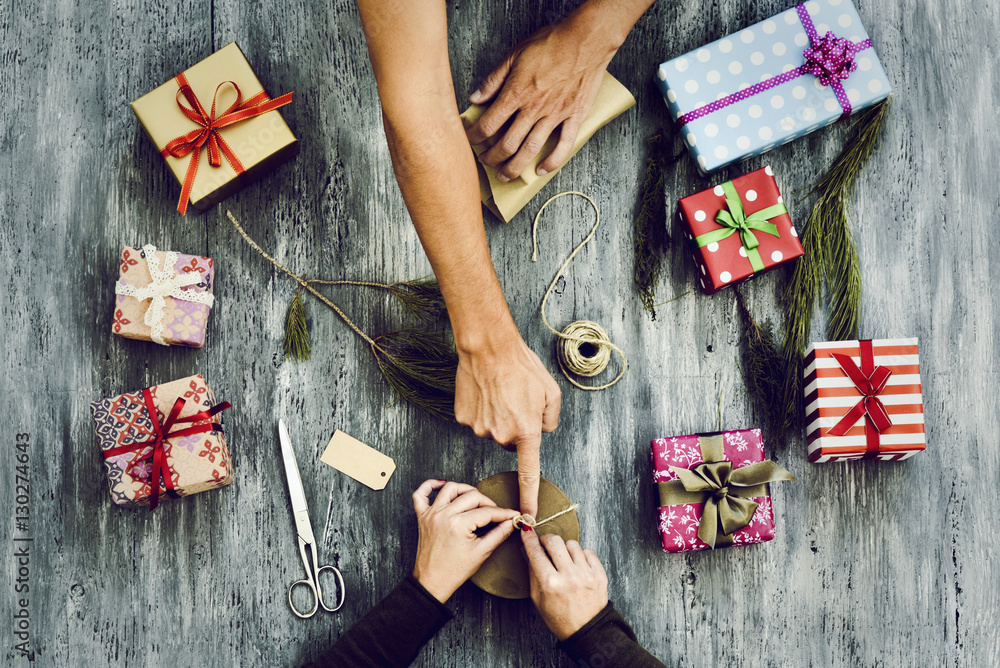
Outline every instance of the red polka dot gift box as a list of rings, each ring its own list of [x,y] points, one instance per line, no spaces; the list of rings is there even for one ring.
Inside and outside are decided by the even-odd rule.
[[[654,439],[651,443],[651,460],[657,495],[657,524],[664,552],[688,552],[767,542],[775,538],[775,522],[769,483],[794,480],[790,473],[766,458],[761,430],[753,428]]]
[[[691,246],[699,285],[707,295],[802,257],[803,250],[774,177],[772,169],[768,166],[679,200],[678,216],[685,238]]]

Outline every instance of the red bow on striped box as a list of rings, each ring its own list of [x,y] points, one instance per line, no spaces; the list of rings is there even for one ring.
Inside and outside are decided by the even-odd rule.
[[[917,338],[812,343],[806,352],[805,385],[806,437],[810,461],[816,463],[854,459],[903,460],[926,448]]]

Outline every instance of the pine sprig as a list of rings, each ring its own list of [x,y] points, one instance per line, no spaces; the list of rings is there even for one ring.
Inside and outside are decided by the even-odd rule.
[[[831,341],[857,338],[862,287],[859,259],[848,219],[848,207],[853,198],[858,178],[879,144],[891,113],[891,97],[878,105],[860,112],[852,122],[850,135],[843,149],[826,172],[807,191],[818,195],[801,236],[804,255],[798,262],[786,292],[787,313],[783,329],[785,370],[784,396],[785,424],[795,424],[802,412],[802,355],[808,343],[815,306],[825,286],[829,294],[829,309],[826,335]]]
[[[821,207],[814,207],[800,236],[804,255],[796,264],[791,280],[786,289],[787,310],[783,328],[783,367],[785,375],[781,405],[784,413],[783,423],[788,427],[796,423],[801,412],[802,400],[801,355],[808,343],[815,304],[822,290],[824,246],[822,236]]]
[[[455,382],[458,363],[457,353],[445,337],[438,333],[414,329],[403,329],[377,337],[372,345],[380,370],[389,384],[402,398],[431,415],[446,420],[454,420]]]
[[[301,298],[301,287],[296,293],[294,298],[290,304],[286,316],[286,325],[283,346],[285,357],[299,361],[308,360],[311,356],[311,338],[308,326],[306,308]]]
[[[828,218],[824,225],[829,240],[823,260],[823,268],[829,290],[829,311],[827,319],[827,339],[835,341],[856,338],[858,333],[860,302],[862,288],[859,261],[854,240],[847,221],[846,206],[844,199],[835,193],[827,201],[822,214]]]
[[[663,251],[670,247],[671,241],[668,229],[665,185],[666,167],[676,161],[680,155],[672,155],[665,133],[661,131],[647,140],[647,152],[645,173],[639,192],[637,213],[634,225],[634,281],[644,308],[655,321],[655,289],[661,275],[664,261]]]
[[[360,337],[368,344],[386,381],[408,402],[436,417],[454,421],[453,409],[458,358],[453,346],[442,334],[423,330],[407,329],[391,332],[373,339],[358,327],[341,308],[316,289],[316,285],[355,285],[389,290],[413,312],[430,314],[438,303],[443,304],[436,282],[424,280],[387,285],[372,282],[309,280],[299,276],[273,258],[254,241],[231,212],[227,210],[227,216],[244,240],[275,267],[296,281],[299,287],[286,315],[285,354],[296,359],[307,359],[311,350],[305,308],[301,298],[302,289],[308,292],[332,310]]]
[[[400,302],[406,311],[419,320],[426,322],[432,322],[441,318],[446,312],[446,307],[437,279],[419,279],[410,281],[393,283],[387,287]]]
[[[742,355],[744,380],[757,412],[761,416],[768,435],[772,440],[780,439],[788,425],[784,408],[785,361],[781,351],[778,347],[770,327],[760,327],[750,313],[738,288],[734,288],[744,327]]]
[[[366,281],[311,279],[305,282],[311,285],[360,286],[388,291],[399,300],[406,311],[421,321],[430,322],[440,319],[446,312],[445,303],[436,279],[419,279],[388,284]]]

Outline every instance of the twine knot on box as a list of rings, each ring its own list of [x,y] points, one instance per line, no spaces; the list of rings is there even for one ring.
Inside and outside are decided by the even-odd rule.
[[[549,522],[559,517],[579,509],[579,504],[572,504],[571,506],[542,520],[537,520],[532,516],[528,514],[523,514],[519,515],[513,519],[513,525],[515,529],[520,529],[524,526],[530,527],[532,530]]]

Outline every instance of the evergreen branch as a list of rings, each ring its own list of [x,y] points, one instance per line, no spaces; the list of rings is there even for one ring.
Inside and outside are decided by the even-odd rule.
[[[783,330],[784,340],[783,352],[785,367],[784,397],[785,425],[790,427],[800,419],[803,407],[802,372],[802,356],[809,339],[814,308],[825,284],[830,293],[826,335],[831,341],[857,337],[862,286],[857,250],[848,223],[847,208],[853,197],[858,178],[879,144],[891,111],[891,97],[878,105],[861,111],[852,122],[850,135],[843,149],[826,172],[806,192],[818,194],[801,237],[804,254],[797,264],[785,296],[787,308]]]
[[[765,429],[772,440],[778,439],[784,434],[786,426],[786,414],[784,407],[785,360],[776,343],[770,327],[762,328],[755,322],[746,305],[739,288],[734,288],[744,327],[743,347],[742,352],[744,381],[755,405],[756,412],[762,417]]]
[[[294,279],[300,285],[286,315],[285,354],[308,356],[310,348],[304,306],[301,299],[301,290],[306,290],[335,312],[351,329],[368,343],[387,382],[408,402],[436,417],[454,421],[455,378],[457,373],[458,359],[453,347],[441,334],[420,330],[403,330],[391,332],[373,339],[366,334],[336,305],[315,288],[313,284],[351,284],[392,290],[403,284],[388,285],[366,282],[308,280],[297,275],[264,251],[249,235],[233,215],[227,210],[227,216],[247,243],[278,269]],[[431,291],[431,281],[418,282],[416,290]]]
[[[798,421],[802,398],[801,356],[808,342],[815,305],[822,289],[824,249],[822,235],[821,207],[814,206],[800,239],[805,253],[796,264],[791,280],[786,289],[785,300],[787,307],[783,329],[783,367],[785,374],[781,404],[784,411],[784,425],[789,428]]]
[[[665,186],[666,168],[681,157],[672,155],[665,135],[662,131],[647,139],[647,153],[645,173],[638,195],[638,210],[634,224],[634,281],[644,308],[655,321],[655,289],[662,272],[664,258],[662,252],[672,244],[668,229]]]
[[[850,134],[844,148],[833,162],[829,170],[809,188],[806,192],[825,194],[840,193],[846,202],[852,198],[857,179],[876,149],[882,137],[890,115],[892,103],[890,97],[881,103],[861,111],[854,118],[850,126]]]
[[[306,309],[301,297],[301,287],[296,293],[294,298],[290,304],[286,316],[286,325],[283,346],[285,358],[300,361],[311,359],[311,339],[308,326]]]
[[[859,261],[855,244],[848,224],[845,203],[840,196],[832,196],[828,201],[823,213],[827,218],[824,225],[827,233],[828,243],[823,265],[830,294],[830,301],[827,322],[827,339],[835,341],[857,338],[858,332],[860,301],[862,288]]]
[[[455,382],[458,363],[457,354],[443,335],[422,330],[408,329],[393,332],[377,337],[372,346],[382,374],[393,389],[405,400],[431,415],[446,420],[454,420]]]
[[[393,283],[388,287],[409,313],[421,321],[430,322],[440,319],[446,312],[446,307],[437,279],[418,279],[409,281]]]
[[[446,311],[445,303],[436,279],[421,279],[385,284],[373,282],[344,280],[331,280],[311,279],[306,282],[311,285],[345,285],[360,286],[386,290],[395,296],[401,303],[405,310],[418,319],[429,322],[439,319]]]

